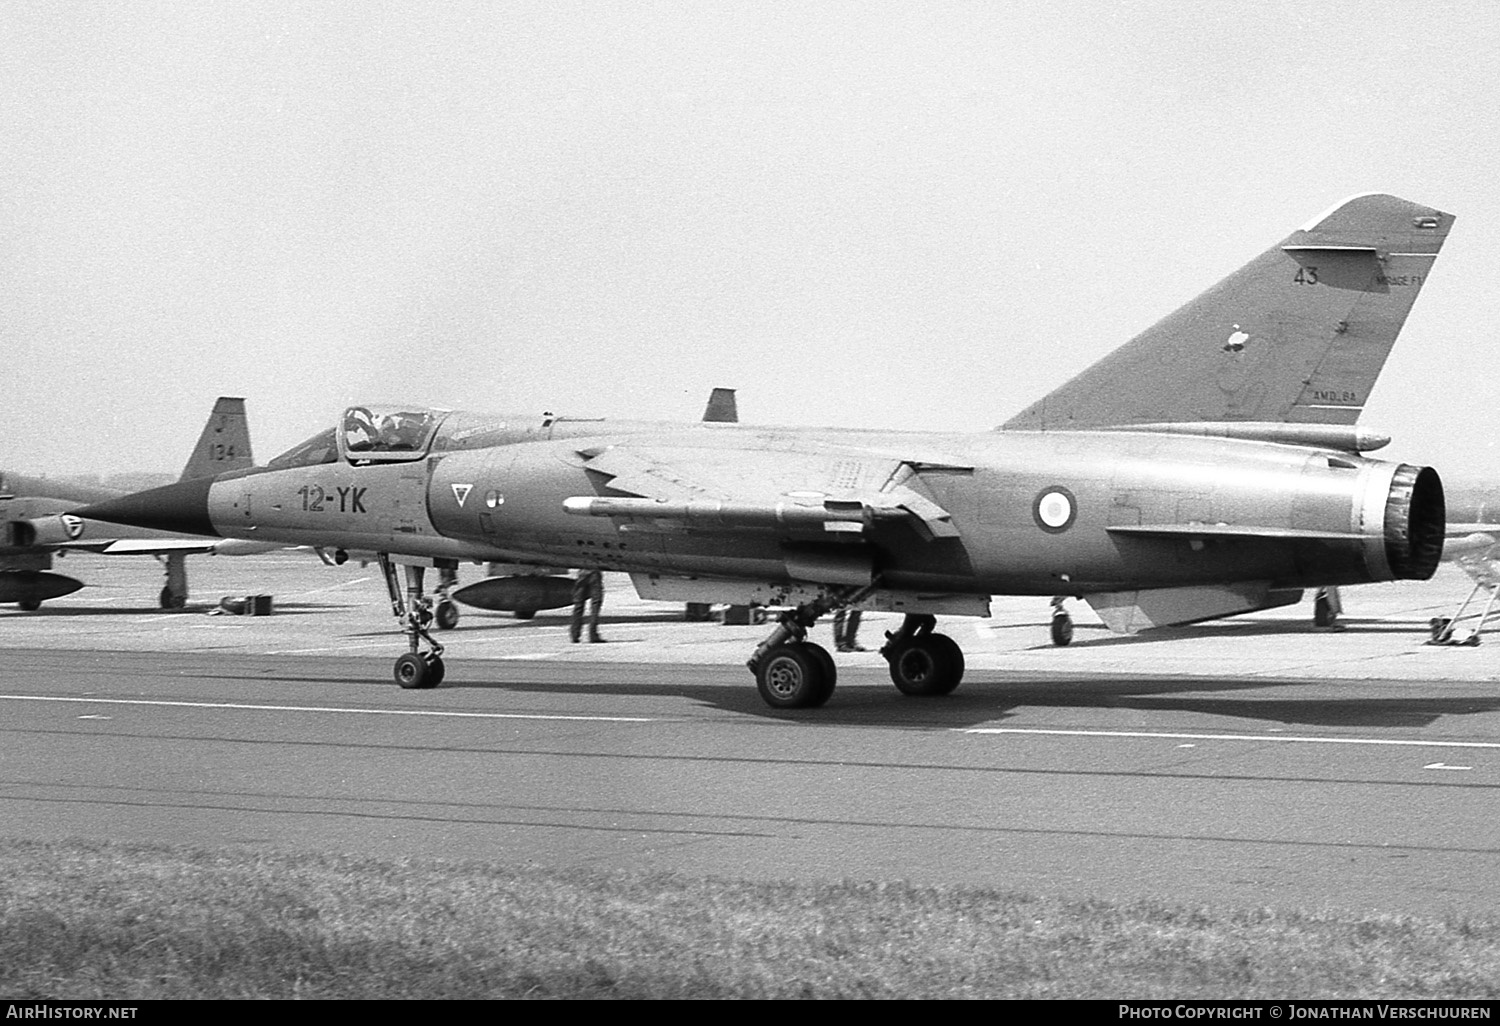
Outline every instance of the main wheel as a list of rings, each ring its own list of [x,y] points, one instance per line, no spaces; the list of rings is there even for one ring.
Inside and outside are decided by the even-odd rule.
[[[959,645],[948,636],[940,634],[930,634],[927,639],[929,643],[938,647],[942,652],[942,656],[946,660],[951,681],[944,694],[952,692],[962,681],[966,668],[966,661],[962,650]]]
[[[757,687],[764,701],[773,708],[782,709],[816,707],[826,702],[832,691],[832,682],[825,670],[824,658],[815,651],[818,647],[799,643],[777,647],[764,657],[756,671]]]
[[[459,611],[455,603],[445,600],[438,603],[435,610],[435,621],[438,628],[444,630],[449,630],[455,627],[459,621]]]
[[[403,689],[422,689],[427,687],[431,672],[428,662],[415,653],[406,653],[398,657],[394,665],[394,679]]]
[[[428,675],[424,687],[429,688],[437,688],[442,682],[445,675],[445,665],[440,656],[432,656],[427,659]]]
[[[961,650],[947,635],[931,634],[924,637],[908,639],[890,654],[890,674],[893,682],[903,694],[918,697],[932,697],[950,694],[960,683],[964,670],[964,662]]]
[[[1313,622],[1316,627],[1329,627],[1334,625],[1337,619],[1337,615],[1332,603],[1324,593],[1320,592],[1315,598]]]
[[[42,603],[40,599],[25,599],[18,602],[18,606],[22,611],[33,612],[39,610]]]
[[[165,610],[180,609],[185,607],[186,601],[186,596],[175,593],[169,586],[165,586],[159,594],[159,607]]]
[[[536,615],[536,610],[531,610],[515,610],[513,613],[513,618],[519,620],[528,620],[533,619]]]
[[[1052,617],[1050,628],[1052,642],[1055,646],[1062,647],[1069,645],[1073,639],[1074,631],[1074,625],[1070,615],[1066,613],[1058,613]]]
[[[823,674],[823,681],[822,697],[811,703],[814,707],[824,705],[832,694],[835,688],[837,679],[837,667],[833,657],[823,646],[810,642],[801,642],[802,647],[817,659]]]

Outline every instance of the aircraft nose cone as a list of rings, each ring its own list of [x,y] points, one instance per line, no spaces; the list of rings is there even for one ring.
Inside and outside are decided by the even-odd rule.
[[[209,492],[215,478],[202,478],[181,482],[100,502],[72,511],[73,516],[142,528],[209,536],[219,536],[209,517],[208,504]]]

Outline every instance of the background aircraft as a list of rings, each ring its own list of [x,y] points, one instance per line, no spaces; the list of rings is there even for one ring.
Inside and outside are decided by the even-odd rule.
[[[1454,562],[1475,582],[1472,590],[1450,616],[1435,618],[1431,621],[1432,642],[1438,644],[1478,645],[1482,631],[1498,617],[1494,606],[1500,597],[1500,486],[1492,481],[1458,479],[1444,482],[1447,501],[1447,521],[1444,560]],[[1486,596],[1477,609],[1473,609],[1482,592]]]
[[[76,507],[125,494],[117,490],[5,473],[0,480],[0,522],[5,530],[0,538],[0,602],[15,602],[22,610],[35,611],[46,600],[69,594],[84,586],[78,579],[51,572],[54,557],[81,550],[110,555],[145,555],[158,557],[164,564],[166,580],[157,598],[161,609],[183,608],[188,595],[185,559],[188,554],[216,552],[231,553],[253,551],[245,542],[229,541],[214,542],[185,535],[95,521],[72,514]],[[207,478],[254,465],[243,398],[219,397],[179,479]]]
[[[1338,205],[1013,419],[1000,431],[971,435],[592,422],[513,425],[492,418],[409,407],[351,407],[337,425],[258,471],[175,485],[90,506],[85,513],[114,521],[207,534],[376,550],[409,645],[394,674],[403,687],[433,686],[443,678],[442,646],[429,634],[421,567],[409,567],[404,598],[389,554],[615,569],[631,572],[643,598],[792,607],[748,660],[764,700],[778,708],[820,705],[832,694],[837,672],[830,654],[806,640],[807,628],[832,609],[856,606],[905,612],[907,619],[882,650],[898,689],[912,695],[948,694],[963,678],[963,653],[933,627],[939,614],[987,615],[990,594],[1078,595],[1113,629],[1127,632],[1218,617],[1297,602],[1303,588],[1431,576],[1442,550],[1444,510],[1441,484],[1433,470],[1365,457],[1382,439],[1353,423],[1453,221],[1450,215],[1394,197],[1368,194]]]

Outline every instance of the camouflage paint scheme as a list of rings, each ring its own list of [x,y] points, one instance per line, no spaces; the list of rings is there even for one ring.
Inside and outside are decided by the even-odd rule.
[[[959,646],[931,629],[935,614],[986,614],[990,594],[1074,595],[1089,600],[1110,627],[1127,632],[1295,602],[1302,588],[1431,576],[1442,552],[1443,490],[1435,471],[1369,458],[1385,438],[1353,425],[1454,219],[1449,214],[1390,196],[1368,194],[1339,205],[996,430],[980,434],[908,433],[496,417],[407,407],[352,407],[338,425],[262,467],[92,505],[89,516],[217,536],[425,557],[441,566],[469,560],[629,571],[648,598],[793,606],[749,661],[764,698],[778,708],[823,704],[837,675],[830,655],[805,640],[806,627],[831,609],[849,605],[904,611],[908,622],[884,649],[896,685],[908,694],[947,694],[963,675]],[[405,687],[441,681],[441,647],[425,633],[419,572],[403,604],[388,564],[387,581],[410,643],[395,672]]]

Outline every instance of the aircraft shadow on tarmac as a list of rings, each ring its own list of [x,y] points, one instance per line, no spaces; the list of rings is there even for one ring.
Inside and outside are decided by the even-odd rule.
[[[668,673],[664,667],[626,664],[588,666],[588,684],[565,679],[582,671],[582,664],[549,664],[545,679],[538,679],[519,663],[508,668],[518,679],[497,681],[492,665],[454,664],[443,688],[500,690],[521,693],[684,698],[702,706],[769,720],[806,722],[810,726],[858,725],[919,729],[960,729],[1008,719],[1020,708],[1090,709],[1102,708],[1198,714],[1271,724],[1316,727],[1401,728],[1426,727],[1445,717],[1500,712],[1500,694],[1478,694],[1460,697],[1326,698],[1328,682],[1257,678],[1098,677],[1059,674],[1044,680],[1032,675],[996,679],[993,673],[978,672],[951,696],[916,700],[897,694],[883,674],[856,668],[845,672],[829,704],[817,710],[771,710],[762,701],[743,670],[726,667],[676,667],[691,674]],[[1320,697],[1256,699],[1241,693],[1291,687],[1320,687]]]
[[[1293,620],[1271,621],[1225,621],[1174,627],[1157,628],[1131,635],[1114,634],[1102,625],[1080,625],[1075,628],[1075,646],[1099,647],[1126,646],[1187,639],[1264,637],[1278,635],[1299,636],[1348,633],[1351,637],[1366,634],[1408,634],[1418,641],[1425,641],[1431,634],[1428,620],[1372,618],[1342,618],[1333,627],[1319,627],[1307,622]],[[1030,647],[1034,651],[1054,648],[1050,642]],[[1047,624],[1038,624],[1044,630]]]
[[[568,626],[571,622],[571,614],[567,611],[536,614],[533,618],[522,620],[508,614],[469,614],[460,623],[460,627],[471,627],[507,628],[526,626]],[[603,627],[614,624],[658,623],[689,624],[680,610],[656,610],[644,610],[632,613],[601,613],[598,623]]]
[[[79,618],[104,616],[143,615],[205,616],[220,607],[215,603],[190,603],[185,609],[165,610],[158,606],[144,605],[135,607],[127,606],[73,606],[46,604],[42,609],[33,611],[13,611],[9,615],[18,617]],[[316,614],[335,609],[354,609],[357,605],[334,605],[323,603],[279,603],[274,606],[274,616]]]
[[[439,633],[439,641],[467,634],[473,636],[478,634],[542,628],[557,629],[568,628],[571,623],[570,614],[555,614],[540,613],[529,619],[517,619],[508,614],[474,614],[466,608],[456,628]],[[602,615],[598,622],[602,632],[612,625],[652,624],[676,624],[689,626],[680,611],[667,611],[663,610],[628,614]],[[378,629],[349,635],[353,637],[392,637],[394,632],[389,626]]]

